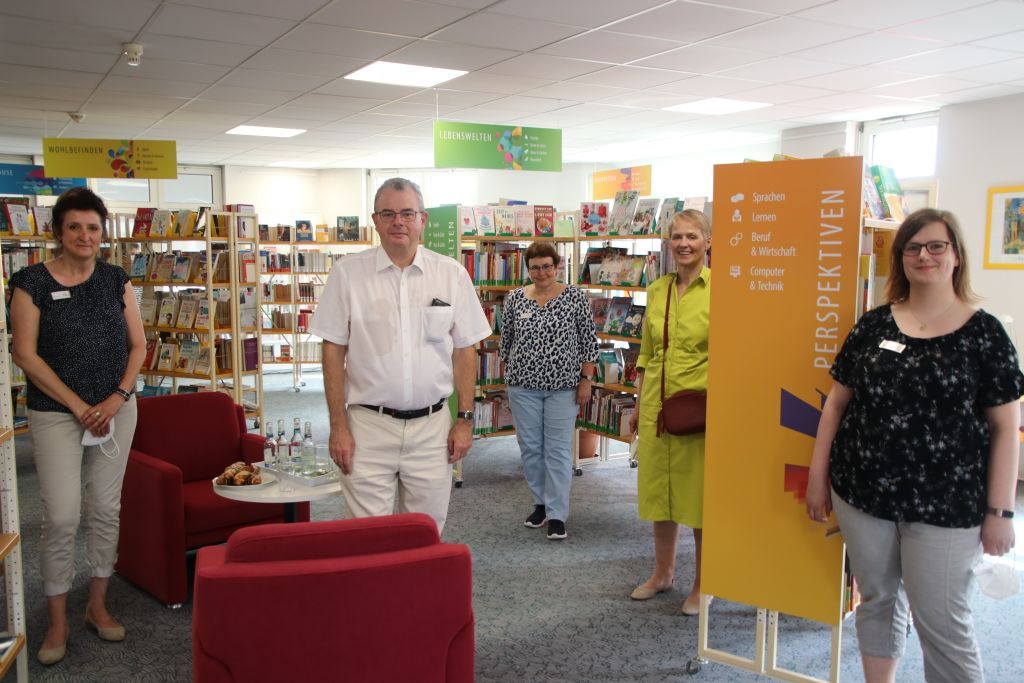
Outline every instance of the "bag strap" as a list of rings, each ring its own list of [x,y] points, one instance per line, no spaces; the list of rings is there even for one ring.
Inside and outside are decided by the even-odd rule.
[[[660,394],[662,409],[659,410],[656,431],[656,436],[660,437],[664,426],[663,408],[665,399],[665,377],[667,366],[667,361],[669,338],[669,315],[673,290],[677,287],[678,273],[676,273],[667,291],[664,326],[663,331],[663,366],[661,370],[660,381]]]

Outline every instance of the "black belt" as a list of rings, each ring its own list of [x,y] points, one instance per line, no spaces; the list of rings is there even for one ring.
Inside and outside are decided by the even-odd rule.
[[[362,407],[372,410],[380,414],[387,415],[396,419],[408,420],[428,416],[442,409],[447,404],[447,398],[443,398],[437,403],[431,406],[423,408],[410,410],[398,410],[389,408],[382,406],[376,406],[364,404],[356,404]]]

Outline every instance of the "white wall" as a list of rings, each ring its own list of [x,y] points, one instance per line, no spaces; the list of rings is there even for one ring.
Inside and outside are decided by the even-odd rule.
[[[1024,326],[1024,270],[987,270],[983,268],[988,188],[999,186],[1024,186],[1024,138],[1020,136],[1021,124],[1024,120],[1024,94],[1008,97],[946,106],[940,110],[936,172],[938,191],[936,206],[954,213],[961,222],[967,244],[972,286],[984,299],[982,305],[989,313],[1013,315],[1019,337]]]

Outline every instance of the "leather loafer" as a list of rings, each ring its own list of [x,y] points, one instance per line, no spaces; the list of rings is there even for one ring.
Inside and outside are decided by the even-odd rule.
[[[124,640],[126,636],[125,628],[121,625],[110,627],[99,627],[87,612],[85,616],[85,621],[86,625],[94,629],[101,640],[112,642],[119,642]]]
[[[680,610],[683,615],[690,616],[695,616],[699,615],[700,607],[700,600],[701,594],[697,593],[691,593],[684,602]],[[709,599],[709,608],[713,598],[713,597]]]
[[[666,586],[658,588],[649,587],[646,583],[638,586],[630,593],[630,598],[634,600],[649,600],[659,593],[665,592],[671,590],[673,586],[672,582]]]
[[[50,648],[41,648],[38,652],[36,656],[41,665],[48,666],[55,664],[63,660],[66,655],[66,649],[70,634],[65,639],[64,643],[56,647]]]

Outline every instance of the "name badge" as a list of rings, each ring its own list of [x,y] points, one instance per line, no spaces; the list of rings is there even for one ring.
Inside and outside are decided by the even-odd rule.
[[[54,300],[71,299],[71,292],[67,290],[62,290],[60,291],[56,291],[51,293],[52,299]]]
[[[523,312],[519,314],[519,319],[527,319],[532,317],[533,313],[528,311],[527,312]]]
[[[879,345],[880,348],[896,352],[897,353],[902,353],[906,347],[904,344],[898,342],[887,340],[882,340]]]

